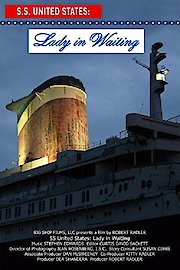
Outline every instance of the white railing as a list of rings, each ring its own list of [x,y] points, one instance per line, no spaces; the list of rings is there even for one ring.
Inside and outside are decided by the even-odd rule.
[[[102,145],[105,145],[107,141],[108,140],[113,139],[111,140],[116,139],[123,139],[127,137],[128,137],[128,133],[127,130],[122,130],[124,131],[121,131],[117,134],[111,137],[101,140],[94,142],[93,143],[89,145],[88,149],[94,148]]]

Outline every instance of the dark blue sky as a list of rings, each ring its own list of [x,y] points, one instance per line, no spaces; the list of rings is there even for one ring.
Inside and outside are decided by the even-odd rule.
[[[88,95],[88,102],[87,102],[89,126],[89,134],[91,143],[114,135],[125,128],[125,115],[130,112],[149,114],[149,76],[148,71],[133,62],[133,56],[145,63],[149,65],[149,54],[151,46],[154,42],[160,41],[164,43],[164,47],[160,50],[167,53],[167,59],[162,62],[170,71],[167,77],[168,85],[162,96],[162,101],[165,119],[175,115],[180,114],[179,106],[180,100],[180,78],[179,74],[180,66],[180,25],[136,25],[132,27],[135,28],[145,28],[145,53],[140,55],[115,54],[113,55],[108,54],[96,55],[91,54],[71,55],[55,54],[29,55],[27,52],[27,26],[6,26],[0,25],[0,32],[1,36],[0,41],[0,91],[1,95],[0,104],[0,125],[1,129],[0,138],[0,170],[14,166],[12,162],[17,160],[16,115],[5,109],[5,105],[30,93],[33,89],[44,81],[51,77],[59,75],[72,75],[82,80]],[[149,1],[145,0],[127,1],[123,0],[119,1],[115,0],[93,1],[57,1],[59,0],[36,1],[30,0],[26,1],[20,0],[18,2],[22,4],[27,3],[78,3],[98,3],[103,4],[103,20],[148,20],[170,20],[174,21],[179,19],[180,9],[180,0]],[[1,7],[8,3],[14,3],[14,0],[5,0],[1,2]],[[0,10],[1,20],[3,20],[3,9]],[[132,28],[131,26],[124,26],[124,28]]]

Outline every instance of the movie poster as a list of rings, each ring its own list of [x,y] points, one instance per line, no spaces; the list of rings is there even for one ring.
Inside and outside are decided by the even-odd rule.
[[[1,129],[0,144],[0,269],[34,267],[38,269],[75,266],[80,267],[85,265],[100,266],[108,265],[124,269],[131,267],[170,265],[177,263],[180,250],[180,115],[179,107],[180,97],[180,81],[179,70],[180,66],[179,27],[180,4],[178,0],[151,1],[81,0],[72,1],[46,0],[2,0],[0,4],[0,66],[0,125]]]

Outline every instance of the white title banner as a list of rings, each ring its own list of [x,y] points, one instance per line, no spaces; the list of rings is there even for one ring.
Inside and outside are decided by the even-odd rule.
[[[28,52],[31,53],[144,53],[144,29],[29,29],[28,32],[29,36],[28,45]]]

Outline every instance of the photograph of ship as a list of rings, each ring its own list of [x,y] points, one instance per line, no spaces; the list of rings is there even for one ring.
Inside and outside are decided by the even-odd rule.
[[[9,260],[27,260],[8,252],[8,246],[30,243],[33,238],[32,231],[52,229],[63,230],[118,229],[126,228],[133,229],[142,229],[147,231],[148,241],[153,245],[170,246],[171,250],[166,256],[159,254],[154,258],[148,259],[152,261],[177,262],[180,251],[180,127],[177,116],[164,121],[160,95],[165,91],[167,69],[159,64],[165,59],[167,55],[162,51],[163,43],[156,42],[151,46],[150,61],[149,67],[136,59],[136,63],[147,69],[150,76],[150,114],[130,113],[126,114],[126,128],[116,136],[112,136],[100,145],[88,145],[88,127],[86,107],[86,91],[82,81],[72,76],[58,76],[49,79],[34,89],[30,94],[7,105],[7,109],[17,113],[18,159],[18,166],[6,170],[0,173],[0,239],[1,245],[0,258],[3,265],[7,265]]]
[[[144,263],[128,263],[128,267],[154,266],[163,268],[169,264],[171,268],[179,263],[180,247],[180,132],[179,119],[180,82],[179,69],[180,65],[179,26],[180,3],[178,0],[150,1],[138,0],[134,1],[98,0],[98,4],[103,4],[103,18],[97,21],[75,20],[52,24],[43,20],[38,24],[31,21],[20,25],[18,20],[13,24],[4,23],[4,8],[0,9],[0,31],[1,35],[0,50],[0,95],[0,236],[0,270],[9,269],[24,269],[29,266],[35,269],[55,268],[55,264],[35,262],[32,258],[24,258],[19,252],[9,252],[9,247],[28,246],[31,241],[39,238],[32,235],[32,230],[94,230],[98,229],[117,230],[146,230],[147,234],[146,238],[152,246],[170,247],[170,252],[159,253],[156,257],[146,258]],[[143,28],[145,32],[145,54],[45,54],[27,54],[27,32],[29,28],[45,28],[89,28],[102,29],[109,28],[136,29]],[[109,266],[125,269],[126,264],[120,261]],[[64,267],[63,263],[57,262],[57,268]],[[97,4],[97,0],[91,0],[91,4]],[[30,4],[29,0],[24,0],[23,3]],[[62,3],[67,4],[67,0],[61,0]],[[80,263],[74,267],[82,267]],[[78,0],[80,4],[85,0]]]

